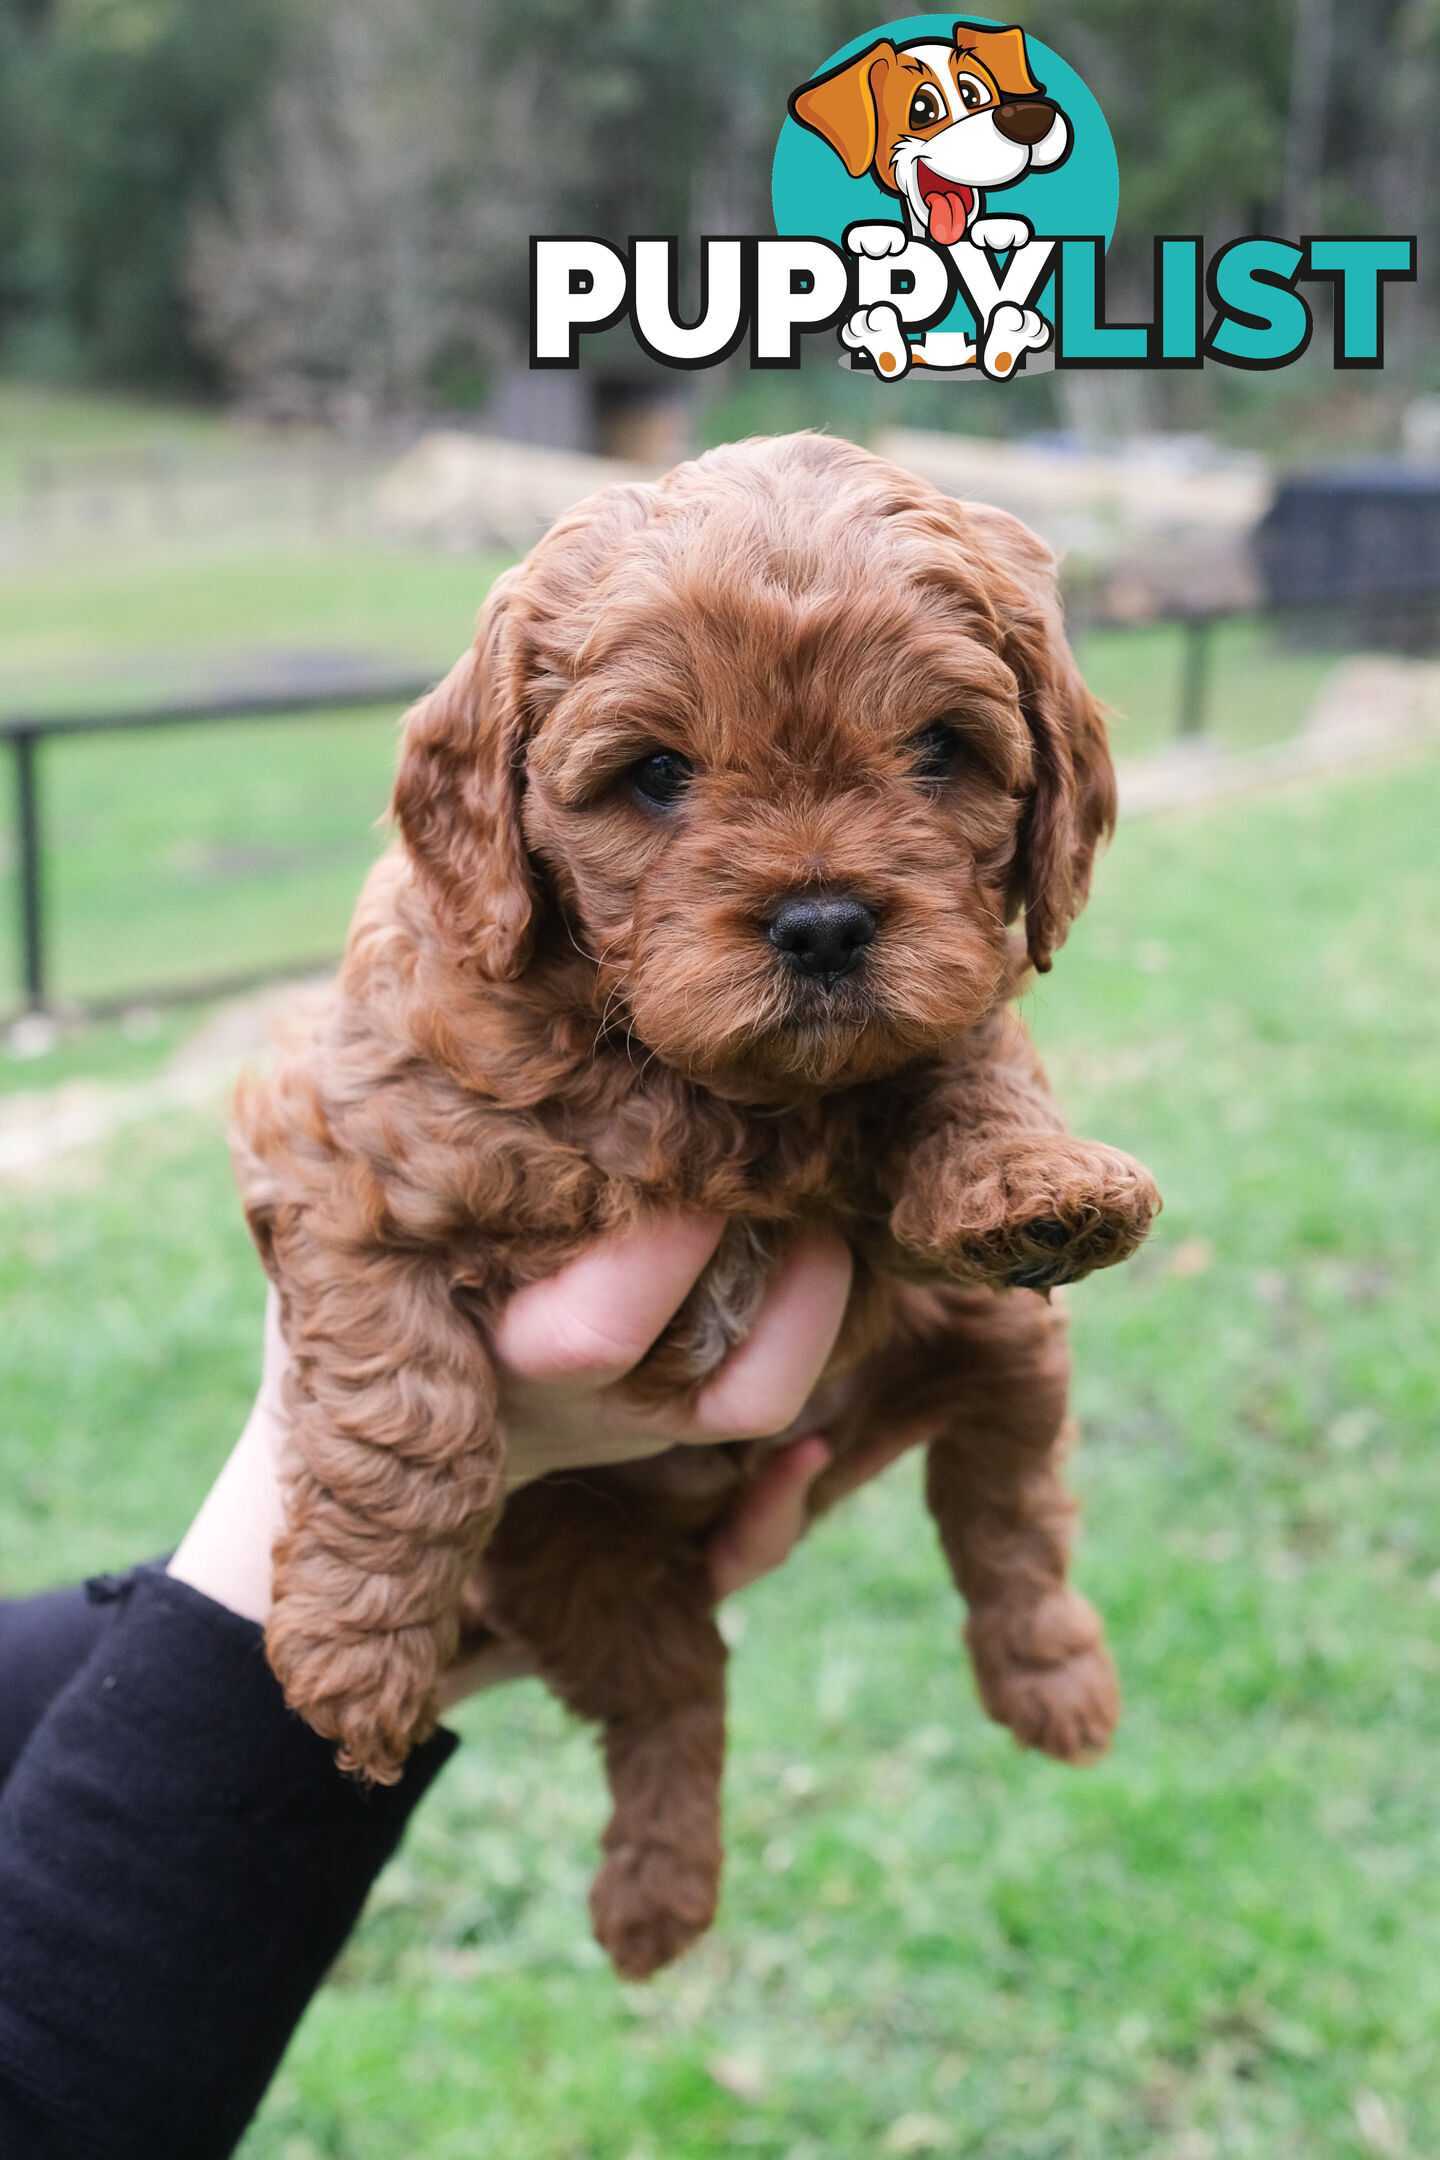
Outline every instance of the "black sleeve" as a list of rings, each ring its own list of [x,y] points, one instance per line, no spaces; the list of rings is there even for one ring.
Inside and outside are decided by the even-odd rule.
[[[414,1753],[398,1786],[366,1789],[336,1771],[331,1747],[288,1711],[264,1658],[260,1629],[156,1570],[140,1570],[121,1595],[84,1662],[33,1730],[0,1794],[0,2153],[15,2160],[221,2160],[237,2145],[312,1994],[358,1916],[372,1881],[398,1842],[409,1814],[457,1743],[443,1731]]]
[[[120,1585],[112,1578],[97,1578],[93,1584],[50,1591],[29,1598],[0,1601],[0,1790],[7,1781],[32,1733],[64,1686],[85,1663],[111,1616]]]

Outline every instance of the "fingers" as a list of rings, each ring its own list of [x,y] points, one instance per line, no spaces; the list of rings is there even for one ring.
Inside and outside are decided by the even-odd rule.
[[[831,1353],[850,1296],[853,1262],[849,1249],[835,1233],[816,1231],[803,1235],[785,1258],[769,1286],[748,1337],[732,1352],[698,1396],[691,1431],[683,1437],[694,1439],[762,1437],[784,1431],[801,1414]]]
[[[834,1233],[810,1232],[799,1240],[776,1269],[750,1333],[703,1388],[695,1406],[639,1407],[628,1400],[623,1378],[640,1362],[684,1300],[719,1242],[724,1223],[714,1216],[676,1215],[592,1248],[555,1276],[516,1294],[501,1316],[495,1338],[511,1441],[513,1483],[522,1483],[566,1464],[648,1455],[680,1441],[692,1444],[781,1433],[799,1419],[832,1350],[848,1301],[852,1270],[850,1251]]]
[[[634,1232],[598,1242],[551,1277],[522,1289],[509,1300],[496,1326],[492,1344],[498,1360],[517,1378],[569,1384],[586,1389],[610,1385],[638,1364],[681,1305],[718,1244],[725,1223],[719,1215],[688,1213],[659,1218]]]
[[[743,1491],[735,1508],[710,1539],[707,1555],[716,1598],[726,1597],[779,1566],[797,1544],[807,1525],[807,1500],[812,1485],[830,1461],[830,1450],[823,1438],[810,1434],[777,1451],[766,1463],[753,1483]]]
[[[770,1457],[708,1542],[707,1557],[716,1598],[721,1600],[783,1564],[808,1528],[813,1487],[832,1462],[832,1449],[822,1436],[812,1434],[793,1441]],[[873,1439],[845,1457],[825,1486],[826,1505],[856,1491],[916,1443],[914,1434]]]

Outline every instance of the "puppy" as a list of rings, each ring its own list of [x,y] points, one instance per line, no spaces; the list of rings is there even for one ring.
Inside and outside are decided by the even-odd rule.
[[[602,1236],[676,1204],[723,1212],[731,1224],[713,1262],[630,1386],[637,1402],[684,1399],[744,1335],[770,1269],[803,1225],[834,1225],[856,1253],[855,1289],[832,1363],[798,1427],[826,1433],[838,1459],[880,1431],[929,1444],[928,1500],[970,1615],[967,1635],[983,1705],[1024,1743],[1073,1760],[1103,1748],[1116,1712],[1113,1677],[1094,1612],[1064,1581],[1074,1508],[1058,1477],[1068,1371],[1059,1315],[1039,1293],[1130,1253],[1159,1203],[1144,1169],[1113,1149],[1068,1137],[1009,1000],[1028,963],[1045,969],[1082,901],[1115,801],[1102,721],[1065,645],[1048,554],[1014,519],[954,501],[857,447],[799,435],[717,449],[654,485],[609,490],[575,509],[490,592],[473,649],[407,719],[393,806],[401,839],[368,879],[329,1010],[236,1104],[233,1151],[250,1228],[279,1293],[292,1364],[286,1510],[267,1648],[290,1701],[362,1776],[388,1782],[436,1717],[435,1684],[461,1641],[489,1632],[519,1644],[574,1712],[601,1722],[614,1807],[592,1905],[598,1935],[623,1974],[649,1974],[709,1925],[718,1891],[725,1654],[707,1582],[703,1541],[772,1442],[676,1449],[646,1462],[537,1480],[511,1497],[486,1329],[502,1300]]]
[[[905,224],[855,224],[846,234],[848,244],[875,260],[901,252],[910,238],[926,239],[952,252],[965,247],[1008,252],[1034,237],[1027,219],[987,215],[985,193],[1013,185],[1031,171],[1055,169],[1068,157],[1073,142],[1069,119],[1031,74],[1024,32],[1016,26],[996,30],[960,20],[948,45],[922,38],[898,47],[883,39],[830,73],[801,87],[789,102],[793,117],[830,144],[853,179],[868,174],[903,205]],[[980,364],[996,380],[1012,374],[1026,351],[1044,348],[1051,328],[1036,310],[1004,303],[981,329]],[[896,379],[911,358],[896,309],[883,304],[856,310],[842,333],[847,344],[870,352],[879,371]],[[938,358],[921,347],[913,355],[923,365]]]

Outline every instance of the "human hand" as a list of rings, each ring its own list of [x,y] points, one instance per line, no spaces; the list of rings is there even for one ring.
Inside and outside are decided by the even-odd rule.
[[[635,1232],[598,1241],[559,1272],[511,1297],[491,1332],[507,1446],[507,1476],[512,1489],[551,1471],[654,1455],[678,1444],[699,1445],[782,1433],[800,1417],[832,1350],[850,1293],[853,1264],[849,1250],[833,1232],[813,1231],[801,1236],[774,1272],[749,1333],[700,1390],[693,1403],[641,1411],[630,1401],[625,1382],[667,1326],[713,1255],[725,1225],[720,1216],[678,1213],[654,1220]]]
[[[828,1358],[848,1300],[851,1271],[849,1250],[831,1233],[802,1237],[775,1274],[750,1333],[705,1385],[691,1408],[665,1414],[636,1410],[625,1401],[623,1381],[667,1324],[705,1267],[724,1228],[719,1217],[690,1215],[661,1219],[629,1237],[598,1243],[554,1277],[519,1292],[502,1312],[493,1335],[514,1484],[558,1468],[640,1457],[679,1444],[703,1444],[780,1432],[798,1418]],[[286,1424],[282,1385],[289,1360],[273,1294],[267,1312],[262,1383],[245,1429],[170,1564],[170,1573],[245,1616],[263,1623],[270,1612],[272,1546],[284,1523],[280,1459]],[[783,1558],[803,1526],[805,1493],[823,1466],[813,1437],[780,1452],[717,1538],[717,1591],[724,1594]]]

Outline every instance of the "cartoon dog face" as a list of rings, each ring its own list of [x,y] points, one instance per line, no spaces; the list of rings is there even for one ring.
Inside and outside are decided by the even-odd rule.
[[[958,20],[951,45],[922,40],[898,48],[886,39],[793,94],[790,113],[834,148],[853,178],[870,172],[882,188],[904,201],[915,230],[947,248],[961,241],[981,210],[981,191],[1011,186],[1032,169],[1053,169],[1067,157],[1073,139],[1068,119],[1031,74],[1024,34],[1018,26],[996,30]]]

